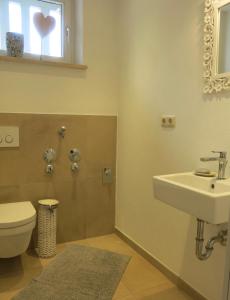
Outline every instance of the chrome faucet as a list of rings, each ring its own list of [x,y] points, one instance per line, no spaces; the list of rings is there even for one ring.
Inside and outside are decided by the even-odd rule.
[[[220,180],[226,179],[225,178],[225,171],[228,160],[227,162],[227,152],[223,151],[212,151],[212,153],[219,154],[219,157],[203,157],[199,159],[203,162],[213,161],[217,161],[219,162],[219,166],[217,179]]]

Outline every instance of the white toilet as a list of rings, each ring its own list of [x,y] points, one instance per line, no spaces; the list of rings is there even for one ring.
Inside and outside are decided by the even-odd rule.
[[[12,203],[0,204],[0,258],[7,258],[14,257],[20,255],[26,251],[29,245],[32,233],[33,230],[36,224],[36,212],[33,206],[30,202],[18,202],[16,203]]]

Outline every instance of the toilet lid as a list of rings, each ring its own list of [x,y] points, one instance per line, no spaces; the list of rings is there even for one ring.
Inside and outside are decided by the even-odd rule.
[[[0,229],[7,228],[11,228],[16,227],[27,224],[35,220],[36,216],[36,212],[33,206],[30,202],[18,202],[16,203],[8,203],[0,204]]]

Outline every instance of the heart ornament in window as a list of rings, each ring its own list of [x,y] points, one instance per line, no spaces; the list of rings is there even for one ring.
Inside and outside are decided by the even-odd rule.
[[[53,31],[55,27],[56,23],[56,19],[55,21],[54,17],[50,16],[45,17],[42,12],[38,12],[34,14],[33,21],[36,28],[41,37],[42,38],[43,38]]]

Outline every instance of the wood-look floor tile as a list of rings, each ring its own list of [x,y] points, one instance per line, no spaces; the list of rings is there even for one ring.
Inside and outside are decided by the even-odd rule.
[[[137,300],[135,296],[134,295],[130,295],[128,296],[116,299],[117,300]]]
[[[146,296],[144,295],[136,299],[139,300],[197,300],[192,298],[182,291],[175,287],[170,289],[169,289],[161,291],[161,292]]]
[[[137,292],[152,288],[161,285],[161,284],[168,283],[169,281],[162,273],[153,267],[152,270],[147,263],[148,262],[144,262],[137,256],[133,256],[131,260],[123,277],[123,282],[128,289],[132,292]]]
[[[132,295],[130,291],[129,291],[123,283],[122,281],[121,281],[114,295],[113,300],[119,300],[129,296],[130,298]]]
[[[131,256],[131,260],[123,276],[116,292],[112,300],[192,300],[192,298],[187,295],[182,291],[178,289],[158,270],[136,252],[127,244],[114,234],[110,234],[110,235],[65,243],[57,245],[57,252],[60,253],[70,244],[81,244],[112,251]],[[44,267],[48,265],[55,258],[45,259],[38,258],[35,253],[28,252],[18,258],[10,260],[0,261],[0,300],[9,300],[30,282],[30,280],[40,274]]]
[[[12,296],[13,297],[19,293],[20,289],[18,290],[9,291],[1,293],[0,294],[0,299],[3,300],[12,300]]]
[[[175,286],[172,282],[168,281],[168,282],[163,283],[156,286],[148,289],[135,292],[134,294],[137,299],[140,300],[144,297],[151,297],[160,293],[166,291],[170,289],[175,288]]]
[[[121,240],[114,234],[110,234],[110,235],[103,236],[98,238],[92,238],[88,239],[89,245],[93,247],[104,249],[126,255],[133,256],[137,254],[131,247]]]

